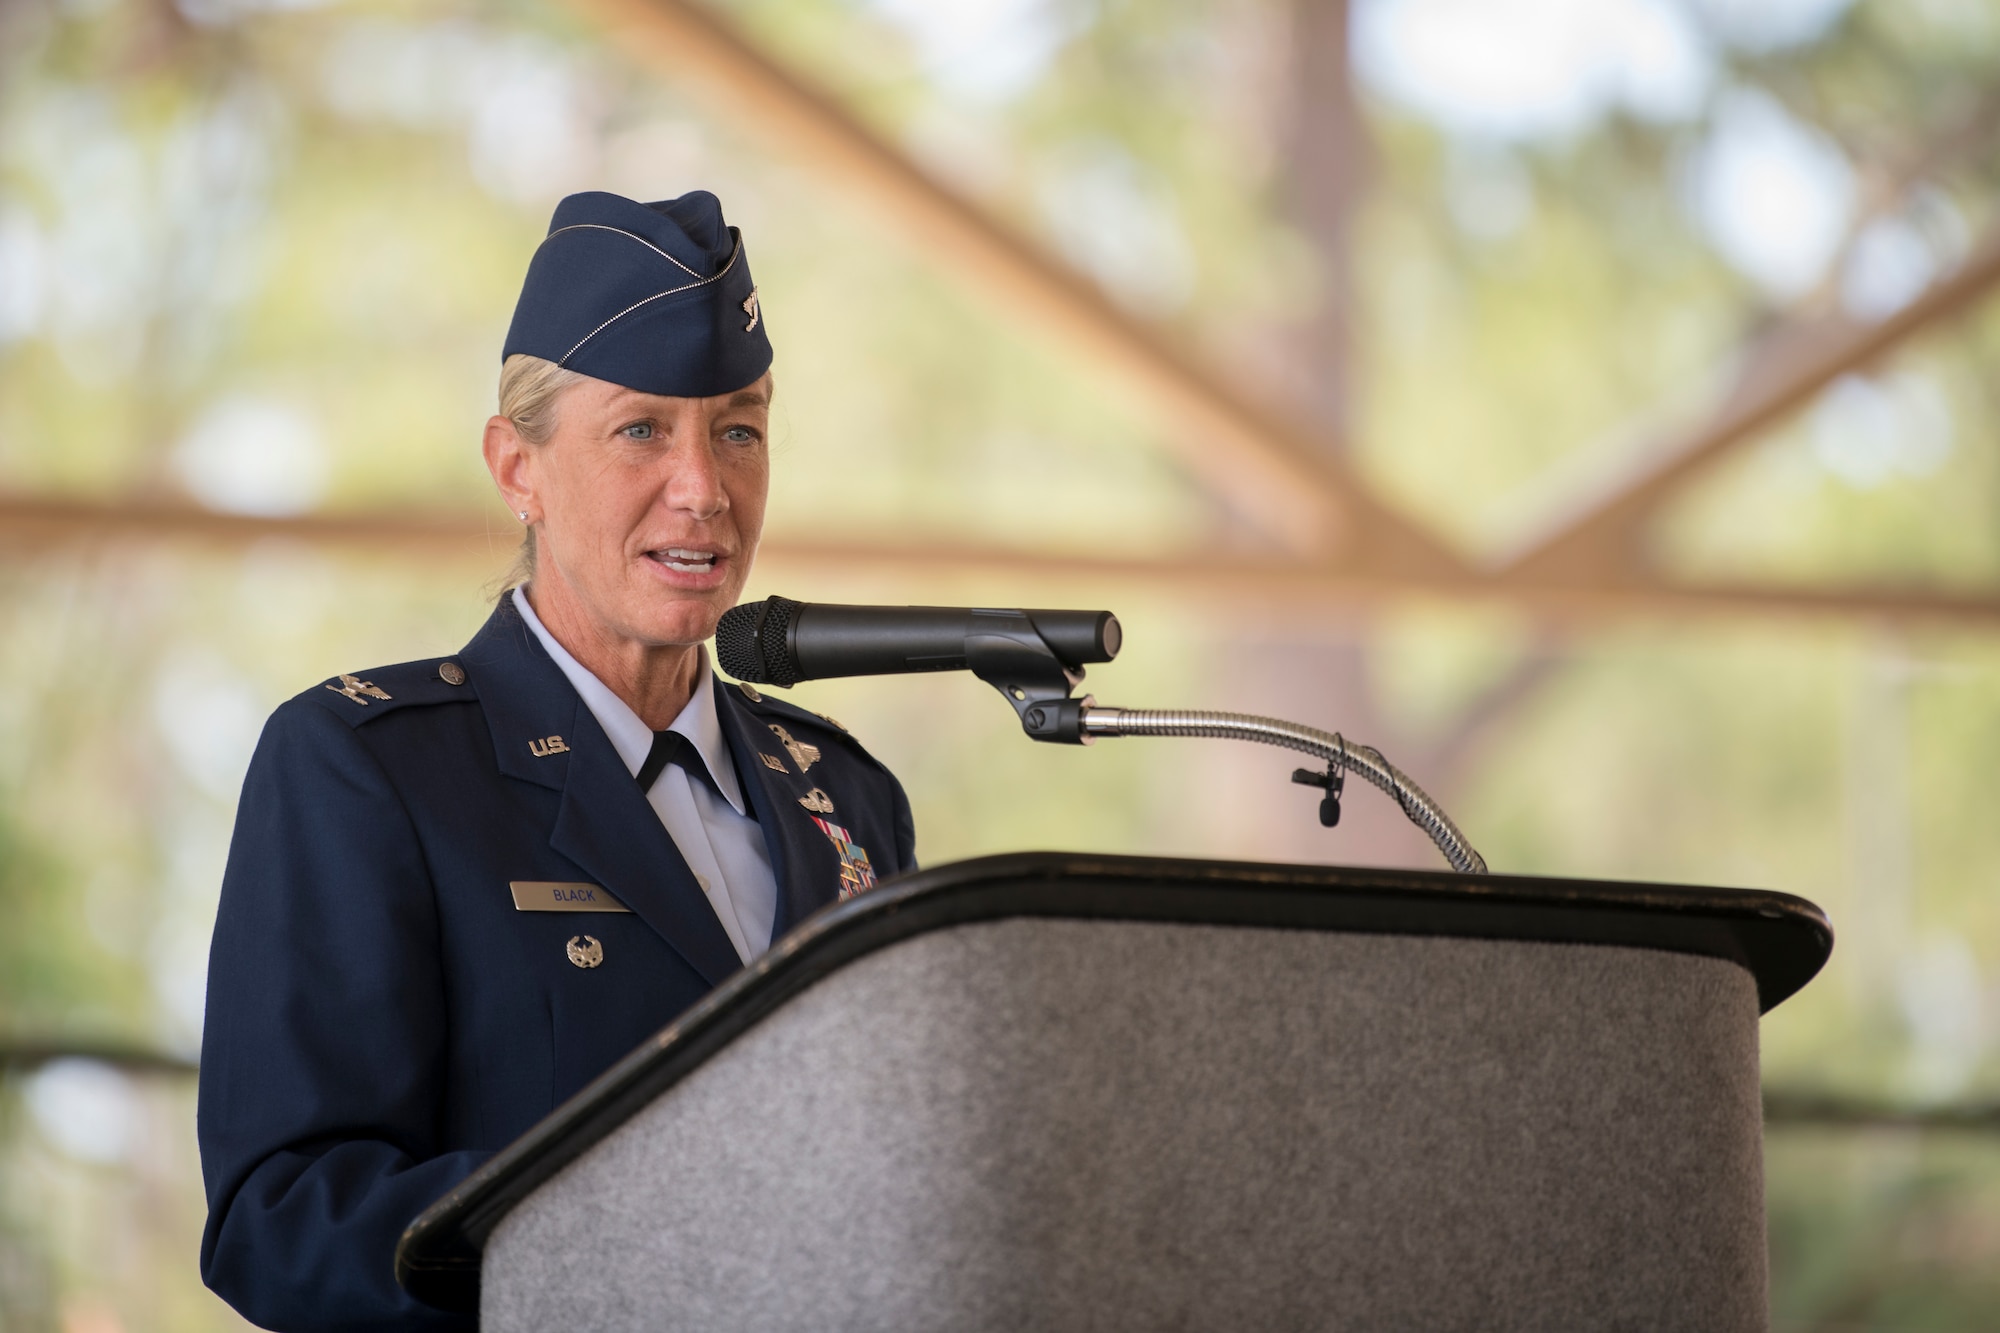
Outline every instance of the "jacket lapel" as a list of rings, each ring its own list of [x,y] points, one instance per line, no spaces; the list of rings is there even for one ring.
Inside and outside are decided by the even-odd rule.
[[[718,679],[715,686],[719,717],[749,801],[763,831],[778,891],[772,938],[773,942],[837,896],[838,866],[830,848],[818,858],[814,854],[825,841],[797,800],[812,784],[772,769],[758,758],[758,752],[783,754],[767,724],[741,699],[736,689]]]
[[[487,716],[501,773],[562,792],[557,816],[549,844],[634,911],[713,986],[738,970],[742,964],[705,893],[600,726],[507,599],[503,597],[491,618],[460,656]]]
[[[711,984],[717,984],[739,969],[741,962],[709,901],[669,835],[594,717],[579,703],[578,736],[550,845],[603,885],[656,930]]]

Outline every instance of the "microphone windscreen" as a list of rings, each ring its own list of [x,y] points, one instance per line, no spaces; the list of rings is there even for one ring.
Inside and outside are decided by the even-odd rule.
[[[774,595],[762,601],[740,605],[724,613],[716,627],[716,649],[719,663],[730,676],[745,682],[788,688],[798,683],[799,676],[787,646],[787,631],[794,613],[801,604]]]

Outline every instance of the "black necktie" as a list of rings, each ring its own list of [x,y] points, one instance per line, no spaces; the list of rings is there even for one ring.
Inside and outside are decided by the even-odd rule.
[[[642,791],[648,792],[669,764],[680,767],[690,776],[705,784],[717,797],[727,801],[696,746],[682,734],[672,730],[656,731],[649,753],[635,777]]]

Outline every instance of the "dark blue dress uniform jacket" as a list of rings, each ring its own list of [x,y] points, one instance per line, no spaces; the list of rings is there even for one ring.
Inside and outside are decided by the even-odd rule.
[[[471,1321],[414,1304],[395,1283],[391,1257],[400,1232],[428,1204],[741,966],[694,875],[588,709],[506,599],[461,655],[360,673],[386,700],[335,680],[286,702],[268,722],[245,780],[210,958],[197,1125],[210,1211],[200,1258],[205,1281],[252,1321],[276,1329],[468,1328]],[[717,683],[718,713],[749,804],[765,835],[779,892],[774,938],[839,896],[842,855],[800,800],[817,787],[836,807],[821,818],[847,831],[881,879],[914,867],[910,806],[895,778],[828,719]],[[516,911],[508,884],[517,880],[590,882],[608,889],[632,914]],[[584,933],[602,942],[602,965],[586,970],[569,962],[565,942]]]

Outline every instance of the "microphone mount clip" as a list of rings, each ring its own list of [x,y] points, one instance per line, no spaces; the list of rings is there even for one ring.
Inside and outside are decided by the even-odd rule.
[[[1090,745],[1095,739],[1084,731],[1083,712],[1095,702],[1093,697],[1072,698],[1072,691],[1086,677],[1083,667],[1068,668],[1054,653],[1027,617],[994,616],[966,639],[966,665],[975,676],[996,688],[1017,712],[1026,735],[1041,742]]]
[[[1327,771],[1322,773],[1306,768],[1295,769],[1290,780],[1295,784],[1320,787],[1326,792],[1319,806],[1319,820],[1323,827],[1331,828],[1338,825],[1341,815],[1340,801],[1344,790],[1345,775],[1336,761],[1329,761]]]

